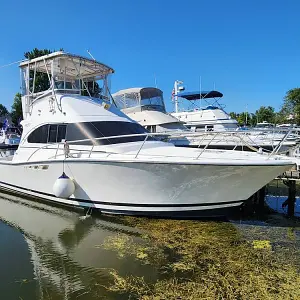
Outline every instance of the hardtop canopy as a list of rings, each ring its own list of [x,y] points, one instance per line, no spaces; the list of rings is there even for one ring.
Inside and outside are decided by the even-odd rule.
[[[195,92],[182,92],[177,94],[178,97],[184,98],[188,100],[196,100],[212,98],[219,98],[223,97],[223,94],[221,92],[217,91],[197,91]]]
[[[63,74],[69,78],[102,78],[109,74],[114,73],[114,70],[110,67],[106,65],[95,60],[61,51],[58,51],[53,53],[29,60],[24,61],[19,64],[21,69],[29,68],[29,70],[35,70],[42,73]]]

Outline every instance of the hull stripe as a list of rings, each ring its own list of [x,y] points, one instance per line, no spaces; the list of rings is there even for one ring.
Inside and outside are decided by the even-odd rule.
[[[103,205],[111,206],[134,207],[158,207],[162,208],[179,207],[192,207],[211,206],[209,207],[224,205],[241,203],[247,200],[239,200],[223,202],[211,203],[205,203],[177,204],[145,204],[135,203],[137,204],[129,203],[123,203],[111,202],[97,201],[75,198],[69,198],[65,200],[75,201],[83,203],[87,203]],[[38,191],[18,186],[10,184],[0,181],[0,184],[5,185],[10,187],[12,188],[7,188],[13,192],[18,192],[13,190],[13,188],[15,188],[30,192],[36,193],[41,195],[41,199],[43,195],[48,197],[52,197],[58,199],[55,195]],[[29,195],[33,196],[31,194],[25,192],[23,193]],[[58,201],[56,202],[62,202],[60,201],[56,200]],[[0,188],[1,190],[1,185]]]

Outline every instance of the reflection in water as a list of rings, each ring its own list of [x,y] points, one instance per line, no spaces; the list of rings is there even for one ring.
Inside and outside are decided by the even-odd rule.
[[[277,196],[272,195],[268,195],[266,198],[266,201],[269,207],[270,207],[276,211],[282,213],[287,214],[287,207],[283,208],[282,206],[288,197],[287,196],[283,196],[275,195]],[[296,198],[295,209],[295,216],[296,216],[300,217],[300,198],[298,197]]]
[[[300,234],[299,225],[278,225],[281,221],[277,218],[261,224],[248,222],[228,223],[230,222],[165,220],[127,217],[95,216],[82,220],[79,213],[7,195],[0,194],[0,220],[12,227],[3,224],[0,228],[4,228],[14,239],[3,245],[0,253],[2,276],[9,270],[13,281],[23,280],[22,289],[12,289],[5,299],[54,299],[129,299],[152,299],[156,296],[160,299],[200,299],[205,297],[209,299],[245,299],[273,298],[282,299],[295,298],[300,291],[299,262]],[[7,255],[8,251],[12,252],[18,248],[18,263],[22,268],[8,268],[17,259],[12,255]],[[0,291],[7,285],[7,281],[0,281]]]

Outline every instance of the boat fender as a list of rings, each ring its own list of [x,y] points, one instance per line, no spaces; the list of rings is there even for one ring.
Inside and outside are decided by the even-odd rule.
[[[72,179],[71,179],[63,172],[61,176],[56,180],[53,186],[53,192],[56,197],[63,198],[69,198],[75,191],[75,185]]]

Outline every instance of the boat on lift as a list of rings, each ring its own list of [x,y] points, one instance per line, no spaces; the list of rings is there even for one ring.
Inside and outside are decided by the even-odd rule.
[[[152,137],[154,134],[150,133],[111,104],[109,85],[109,77],[115,71],[108,66],[95,60],[59,51],[51,54],[30,60],[21,63],[23,121],[21,123],[23,130],[20,144],[14,155],[0,160],[0,188],[5,191],[37,198],[51,202],[80,207],[98,209],[105,213],[129,214],[159,216],[213,215],[226,214],[227,210],[239,206],[253,194],[277,176],[293,166],[292,161],[280,156],[245,152],[182,148],[176,147],[172,144],[159,141]],[[49,79],[48,90],[36,90],[34,77],[39,73],[47,74]]]

